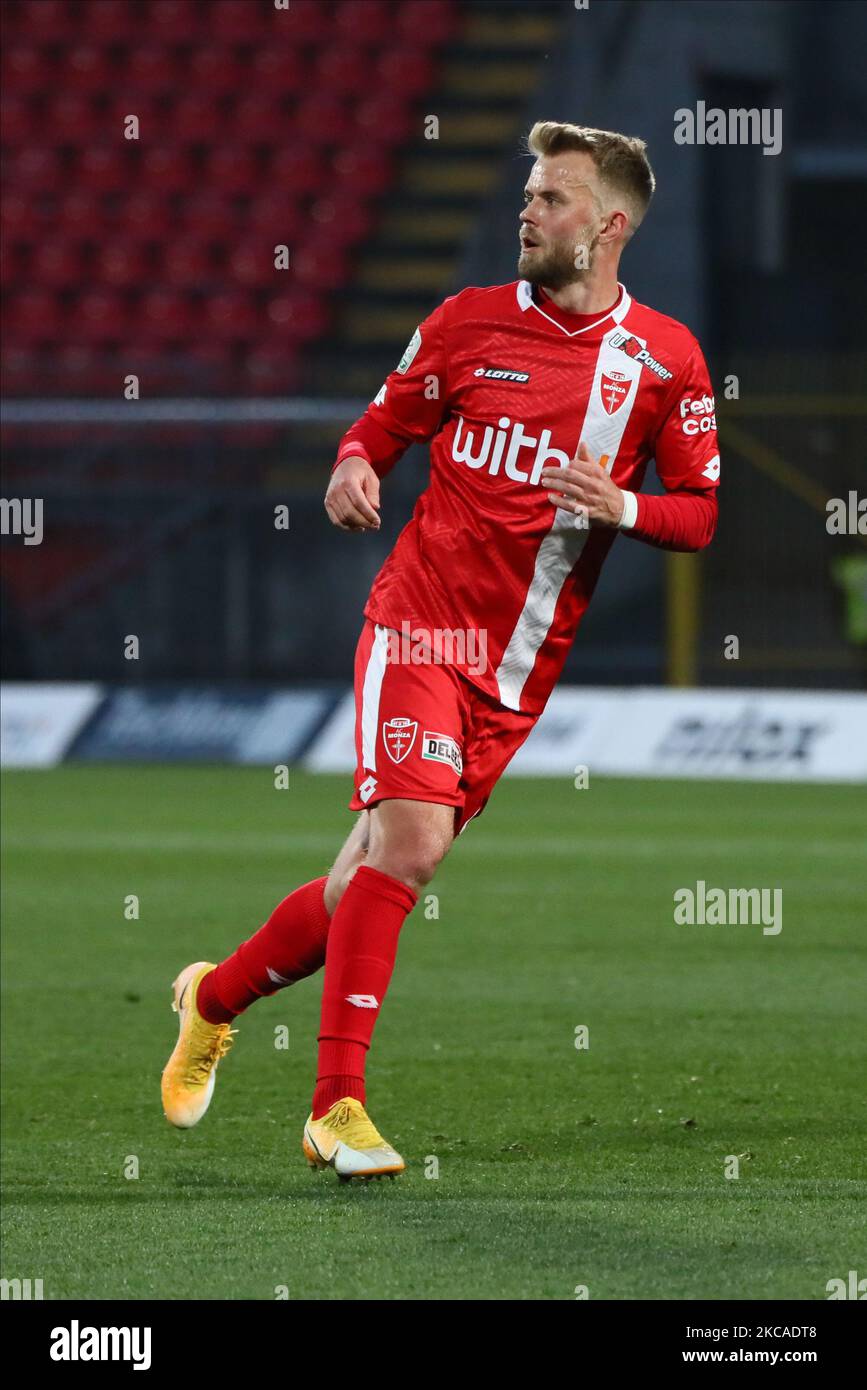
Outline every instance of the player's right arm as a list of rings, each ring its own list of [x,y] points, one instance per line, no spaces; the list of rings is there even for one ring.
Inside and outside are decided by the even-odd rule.
[[[356,455],[347,455],[335,466],[325,498],[325,509],[333,524],[344,530],[353,531],[379,528],[380,478],[367,458]]]
[[[325,508],[333,524],[347,530],[378,529],[379,483],[411,444],[427,441],[438,431],[445,410],[447,394],[447,364],[443,315],[447,299],[417,327],[397,367],[392,371],[368,408],[342,438],[325,500]]]

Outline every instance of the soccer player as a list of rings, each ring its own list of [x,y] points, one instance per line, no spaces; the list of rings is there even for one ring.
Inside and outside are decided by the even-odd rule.
[[[374,1127],[365,1110],[365,1059],[389,986],[402,925],[458,833],[481,812],[503,770],[532,730],[556,682],[611,545],[618,535],[667,549],[693,552],[708,544],[715,530],[720,466],[712,390],[699,344],[687,327],[633,300],[617,277],[619,257],[649,208],[655,181],[642,140],[566,123],[540,122],[527,138],[533,162],[519,219],[518,281],[464,291],[446,299],[417,329],[396,369],[340,444],[324,505],[339,528],[361,532],[379,528],[380,483],[410,444],[430,440],[430,481],[369,592],[355,664],[357,770],[351,808],[360,813],[329,874],[298,888],[279,904],[261,929],[218,966],[201,961],[184,968],[173,985],[181,1032],[161,1083],[165,1114],[178,1127],[195,1125],[209,1106],[218,1063],[232,1042],[231,1022],[253,1002],[324,968],[317,1079],[302,1146],[311,1166],[332,1166],[341,1178],[397,1174],[405,1163]],[[665,491],[660,497],[639,491],[651,458]]]

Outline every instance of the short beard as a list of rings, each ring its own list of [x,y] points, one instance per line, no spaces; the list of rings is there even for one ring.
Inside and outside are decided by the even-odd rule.
[[[543,256],[529,255],[522,250],[517,264],[518,274],[528,282],[555,290],[559,290],[586,279],[593,267],[595,248],[599,238],[592,235],[592,229],[588,226],[580,231],[575,241],[569,244],[557,244]],[[578,256],[582,250],[584,255]]]

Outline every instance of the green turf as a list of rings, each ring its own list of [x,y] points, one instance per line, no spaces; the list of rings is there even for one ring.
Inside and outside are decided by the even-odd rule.
[[[502,783],[483,819],[470,827],[436,878],[439,919],[410,918],[368,1069],[372,1116],[410,1164],[399,1181],[352,1187],[307,1169],[298,1147],[314,1072],[319,980],[306,981],[249,1011],[203,1124],[186,1134],[169,1129],[159,1107],[159,1074],[176,1036],[168,989],[176,970],[196,957],[222,958],[297,883],[322,873],[349,824],[346,780],[292,774],[290,791],[277,791],[265,769],[70,768],[5,776],[5,1184],[2,1276],[43,1279],[45,1298],[272,1298],[285,1285],[291,1298],[571,1299],[582,1284],[593,1298],[825,1298],[827,1280],[867,1269],[863,1236],[864,1154],[863,1022],[866,789],[594,780],[589,787],[516,779]],[[766,937],[759,926],[675,926],[672,893],[703,878],[710,886],[783,888],[783,932]],[[125,895],[140,895],[140,920],[124,919]],[[726,1155],[741,1155],[739,1179],[724,1177]],[[577,1025],[590,1027],[590,1049],[575,1050]],[[278,1026],[288,1027],[288,1050],[273,1046]],[[130,1156],[138,1159],[138,1179],[123,1175]]]

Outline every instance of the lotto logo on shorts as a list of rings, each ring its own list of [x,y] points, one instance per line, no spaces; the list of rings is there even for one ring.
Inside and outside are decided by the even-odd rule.
[[[407,757],[414,743],[417,731],[417,722],[411,721],[407,718],[396,718],[383,722],[382,731],[383,740],[387,753],[393,762],[400,763]]]
[[[450,765],[460,778],[462,772],[462,756],[461,751],[455,740],[450,737],[425,731],[423,736],[422,759],[442,762]]]

